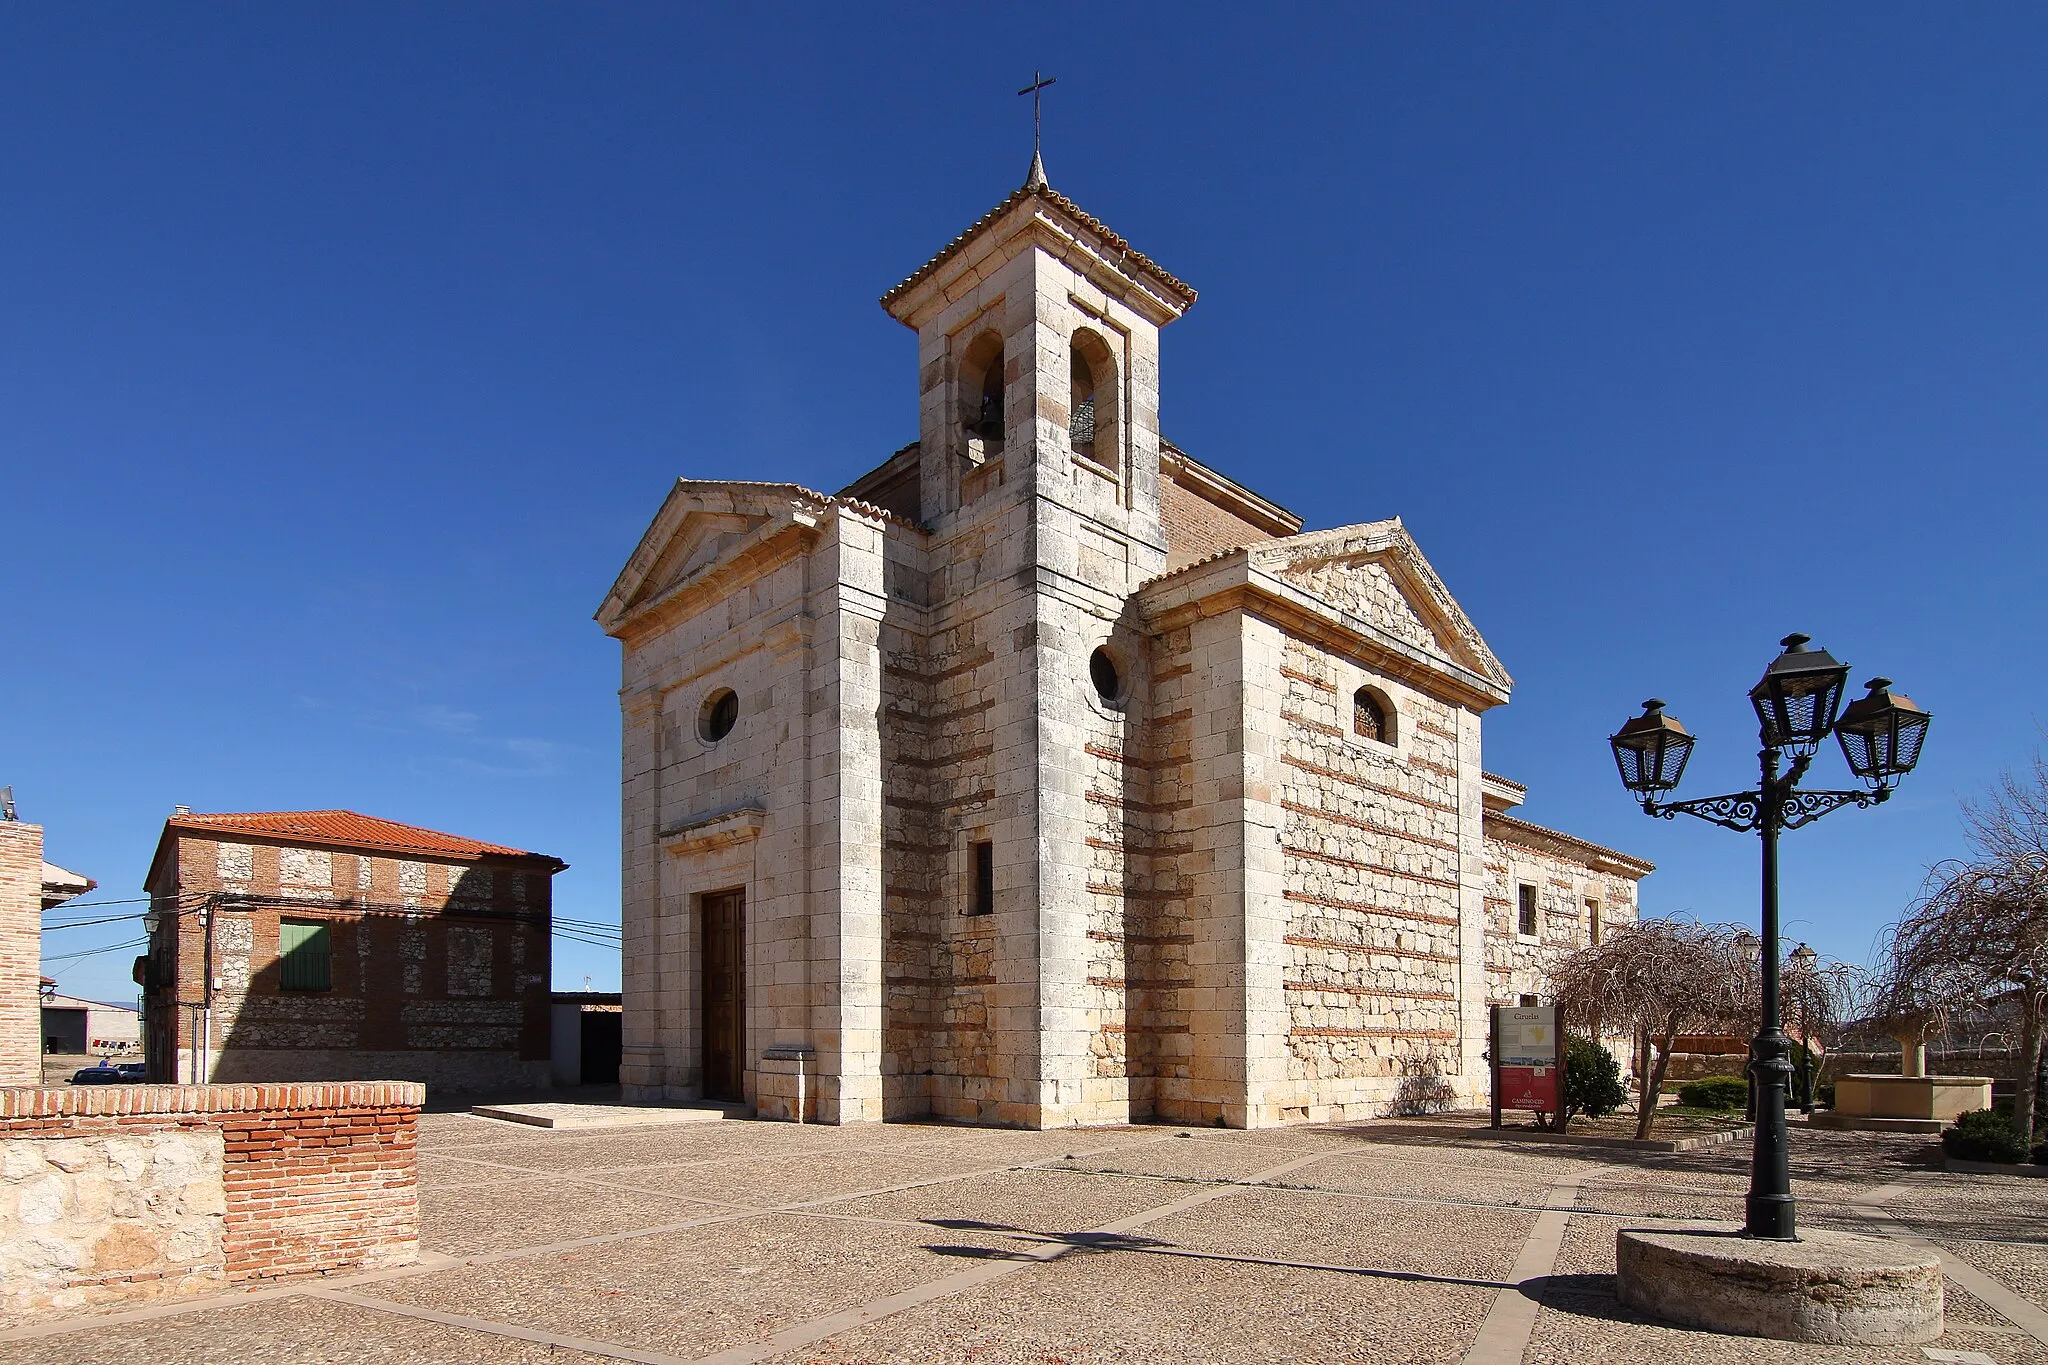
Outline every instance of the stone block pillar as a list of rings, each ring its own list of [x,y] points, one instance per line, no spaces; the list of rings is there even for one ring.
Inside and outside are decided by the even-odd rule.
[[[41,1081],[41,1029],[39,992],[43,830],[39,825],[0,820],[0,1085],[38,1085]]]
[[[887,603],[884,579],[885,543],[882,525],[842,511],[824,527],[824,542],[811,562],[826,575],[810,594],[813,624],[808,681],[807,723],[812,727],[808,846],[810,965],[809,1037],[776,1040],[815,1047],[818,1089],[813,1114],[822,1123],[878,1121],[883,1117],[883,780],[879,729],[883,698],[881,624]]]

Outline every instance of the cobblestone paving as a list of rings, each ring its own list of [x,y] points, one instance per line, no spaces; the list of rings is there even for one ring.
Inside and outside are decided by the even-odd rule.
[[[421,1125],[424,1261],[410,1272],[307,1282],[162,1306],[45,1320],[0,1335],[7,1365],[228,1361],[694,1362],[853,1365],[898,1361],[1020,1365],[1092,1365],[1131,1362],[1719,1362],[1926,1362],[1919,1349],[1821,1348],[1715,1336],[1657,1325],[1620,1308],[1612,1289],[1614,1230],[1666,1218],[1740,1218],[1748,1151],[1726,1147],[1668,1156],[1471,1139],[1464,1124],[1387,1123],[1247,1133],[1155,1127],[1035,1133],[910,1124],[838,1129],[734,1121],[606,1130],[528,1130],[463,1114],[428,1114]],[[1981,1352],[2001,1365],[2048,1364],[2048,1181],[1944,1174],[1927,1139],[1795,1131],[1795,1177],[1805,1223],[1911,1237],[1939,1250],[1952,1266],[1946,1350]],[[1543,1221],[1562,1232],[1555,1260],[1531,1276],[1524,1246],[1542,1246]]]

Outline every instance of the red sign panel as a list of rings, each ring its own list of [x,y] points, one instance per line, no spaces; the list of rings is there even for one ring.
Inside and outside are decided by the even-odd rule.
[[[1557,1072],[1554,1066],[1533,1067],[1504,1064],[1499,1070],[1501,1108],[1555,1113],[1557,1109]]]

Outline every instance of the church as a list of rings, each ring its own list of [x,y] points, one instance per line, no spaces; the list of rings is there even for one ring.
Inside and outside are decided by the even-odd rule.
[[[1036,156],[1026,182],[880,299],[917,338],[918,439],[833,494],[770,481],[679,479],[595,617],[622,644],[624,1084],[628,1099],[733,1101],[766,1116],[836,1123],[931,1117],[1040,1128],[1145,1120],[1247,1127],[1382,1116],[1486,1101],[1488,1005],[1538,1002],[1547,963],[1634,919],[1647,862],[1511,816],[1526,790],[1483,769],[1482,718],[1509,700],[1513,681],[1397,518],[1319,530],[1162,437],[1159,332],[1194,305],[1196,292],[1049,184]]]

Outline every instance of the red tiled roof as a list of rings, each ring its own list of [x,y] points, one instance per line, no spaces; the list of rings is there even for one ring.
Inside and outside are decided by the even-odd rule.
[[[166,821],[166,829],[188,829],[351,845],[386,851],[449,857],[475,857],[489,855],[559,860],[543,855],[339,809],[324,810],[229,813],[178,814]]]

